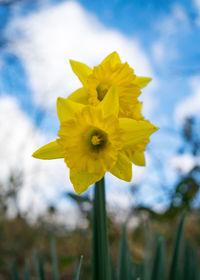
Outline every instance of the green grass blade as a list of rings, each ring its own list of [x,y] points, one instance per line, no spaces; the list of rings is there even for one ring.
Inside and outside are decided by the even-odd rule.
[[[183,280],[187,280],[192,278],[190,276],[192,268],[191,267],[191,251],[189,241],[187,241],[185,242],[184,255],[184,271]]]
[[[58,262],[56,250],[56,244],[54,236],[51,240],[51,255],[52,259],[53,271],[53,280],[59,280]]]
[[[105,193],[104,178],[95,184],[95,189],[93,205],[93,239],[92,250],[93,254],[92,261],[92,280],[110,280],[110,264],[108,244],[107,222],[106,211]]]
[[[81,256],[79,265],[75,278],[75,280],[79,280],[80,278],[81,267],[82,267],[83,256]]]
[[[119,251],[118,266],[118,280],[133,280],[134,278],[133,269],[133,265],[132,260],[131,253],[128,247],[127,241],[126,230],[126,226],[124,225],[122,230],[122,234],[121,238]]]
[[[149,225],[147,223],[145,229],[146,242],[146,246],[144,254],[144,259],[142,275],[141,279],[144,280],[150,280],[151,274],[151,265],[150,261],[152,256],[152,245],[153,243],[152,236]]]
[[[30,272],[29,265],[27,261],[25,261],[24,270],[24,280],[30,280]]]
[[[165,243],[164,238],[160,236],[161,237],[158,237],[156,241],[156,245],[155,256],[154,256],[152,272],[151,276],[151,280],[160,280],[160,279],[164,280],[166,271],[165,273],[166,259],[165,261],[166,256],[165,247]]]
[[[133,266],[134,272],[134,280],[138,279],[139,277],[141,280],[143,273],[143,265],[141,264],[136,264]]]
[[[37,253],[36,249],[34,249],[33,252],[32,256],[33,266],[35,271],[36,279],[38,280],[42,280],[42,278],[40,276],[39,265]]]
[[[44,252],[42,251],[40,251],[39,258],[39,270],[40,280],[45,280],[45,276],[44,263]]]
[[[16,263],[17,262],[13,261],[11,269],[12,275],[12,279],[15,280],[20,280],[20,279],[17,268]]]
[[[178,229],[174,246],[173,254],[171,262],[169,277],[169,280],[177,280],[178,274],[179,260],[181,245],[183,230],[184,223],[185,217],[185,215],[183,215],[179,223]]]
[[[131,253],[129,249],[129,247],[127,251],[127,255],[128,261],[127,259],[128,271],[128,280],[134,280],[134,272],[132,258]]]
[[[128,262],[127,253],[127,246],[126,233],[126,229],[125,224],[123,227],[121,239],[120,244],[119,254],[118,263],[118,280],[128,280],[128,273],[127,260]]]
[[[192,253],[192,257],[191,261],[192,265],[192,269],[191,278],[187,278],[189,279],[194,280],[199,280],[198,275],[198,249],[196,248],[194,248]]]
[[[111,270],[110,268],[111,272],[111,278],[110,276],[111,280],[117,280],[115,272],[114,265],[112,260],[112,256],[110,254],[110,260],[111,268],[110,266]]]

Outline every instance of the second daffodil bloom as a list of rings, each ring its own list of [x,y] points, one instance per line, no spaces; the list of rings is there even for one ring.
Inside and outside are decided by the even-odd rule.
[[[32,156],[40,159],[50,159],[63,158],[70,171],[70,179],[77,194],[83,193],[92,184],[100,180],[104,175],[108,171],[120,179],[127,181],[131,181],[132,175],[132,156],[131,149],[137,145],[144,145],[144,142],[157,128],[148,121],[144,120],[138,121],[128,118],[119,118],[119,101],[117,89],[112,86],[102,101],[97,106],[85,105],[75,102],[69,99],[58,98],[57,103],[57,112],[60,123],[60,129],[58,134],[59,138],[37,150]]]
[[[141,92],[141,88],[145,87],[151,80],[151,78],[145,77],[137,77],[135,74],[133,69],[127,63],[122,63],[119,56],[116,52],[113,52],[104,59],[102,63],[92,69],[86,65],[82,63],[72,60],[70,61],[72,69],[78,77],[82,83],[83,87],[72,93],[69,97],[71,100],[85,104],[98,105],[104,98],[108,93],[110,88],[114,86],[117,88],[119,96],[119,117],[127,117],[134,118],[136,114],[141,116],[140,104],[137,99]]]

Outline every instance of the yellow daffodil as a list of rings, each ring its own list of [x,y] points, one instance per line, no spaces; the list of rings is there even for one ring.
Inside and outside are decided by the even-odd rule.
[[[91,68],[84,64],[73,60],[70,61],[72,69],[78,77],[82,83],[83,87],[71,94],[68,98],[76,102],[84,104],[98,105],[104,98],[108,93],[110,88],[114,86],[117,88],[119,96],[119,117],[124,117],[131,118],[135,120],[145,120],[141,112],[142,107],[142,103],[138,101],[137,97],[141,94],[141,88],[145,87],[151,80],[151,78],[145,77],[137,77],[134,73],[133,69],[126,63],[122,63],[119,56],[115,51],[105,58],[101,64],[97,66],[92,70]],[[138,145],[128,151],[134,164],[141,166],[145,166],[145,159],[144,154],[145,148],[149,141],[148,137],[144,141],[143,145]]]
[[[134,73],[133,69],[126,63],[122,63],[119,56],[115,51],[105,58],[101,64],[97,66],[92,69],[86,65],[82,63],[72,60],[70,61],[72,69],[78,77],[83,85],[84,86],[73,93],[68,97],[72,100],[84,104],[98,105],[104,98],[107,94],[110,88],[114,86],[117,88],[119,96],[119,117],[127,117],[134,118],[135,112],[137,109],[139,115],[139,110],[140,104],[137,99],[141,92],[141,88],[147,85],[151,80],[151,78],[143,77],[137,77]]]
[[[64,158],[65,163],[70,169],[70,179],[77,194],[83,193],[92,184],[100,180],[104,175],[108,171],[120,179],[127,181],[131,181],[132,175],[132,166],[131,161],[134,161],[134,156],[130,151],[139,145],[144,146],[146,140],[157,128],[146,120],[136,120],[128,118],[119,118],[119,99],[116,87],[111,87],[106,95],[103,99],[97,106],[85,105],[75,102],[69,99],[58,98],[57,103],[57,112],[60,123],[61,123],[58,135],[58,139],[38,149],[32,156],[40,159],[49,159]]]

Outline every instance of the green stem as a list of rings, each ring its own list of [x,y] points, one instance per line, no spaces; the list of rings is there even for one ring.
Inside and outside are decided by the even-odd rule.
[[[110,280],[110,264],[108,244],[107,222],[106,209],[105,194],[105,190],[104,177],[100,181],[95,184],[95,189],[93,205],[93,251],[92,274],[92,280]]]

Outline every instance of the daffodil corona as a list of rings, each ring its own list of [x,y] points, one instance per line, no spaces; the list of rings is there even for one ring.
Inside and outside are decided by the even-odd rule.
[[[132,162],[134,162],[134,152],[142,149],[143,151],[148,141],[148,137],[158,129],[148,121],[144,120],[137,120],[129,118],[119,118],[120,100],[117,87],[111,86],[107,90],[101,101],[95,106],[82,104],[69,99],[58,98],[57,103],[57,112],[60,123],[60,129],[58,135],[58,139],[42,147],[33,153],[33,157],[41,159],[50,159],[63,158],[70,171],[70,179],[77,194],[83,193],[92,184],[100,180],[104,175],[108,171],[120,179],[127,181],[131,181],[132,175]]]

